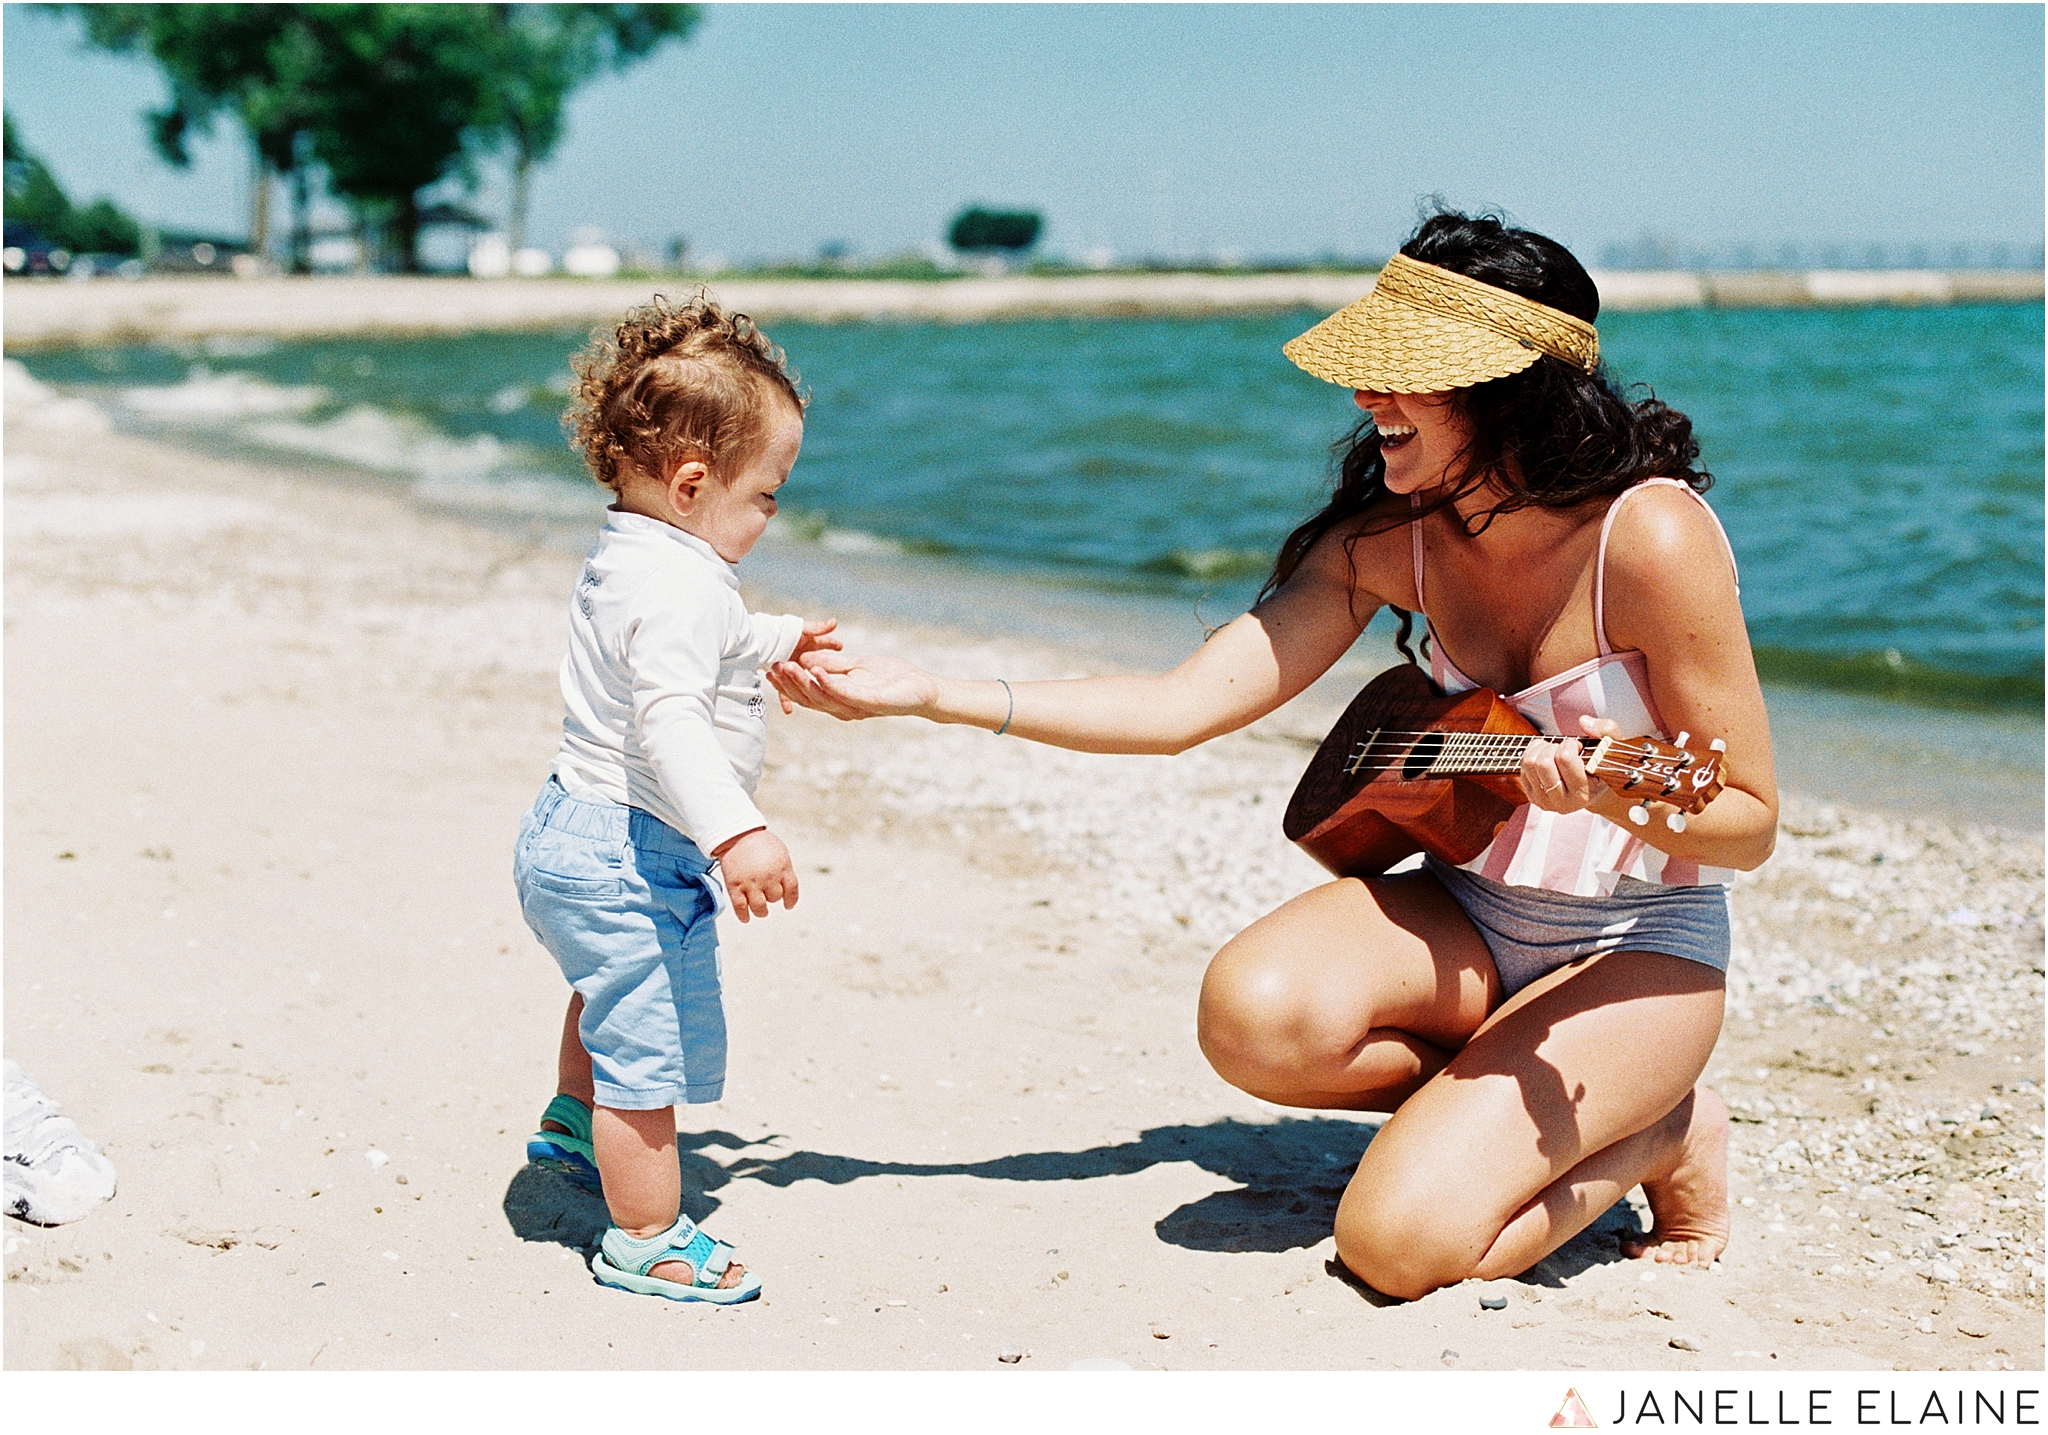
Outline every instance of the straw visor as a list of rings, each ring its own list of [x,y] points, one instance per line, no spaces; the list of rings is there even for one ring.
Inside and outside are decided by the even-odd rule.
[[[1459,274],[1397,254],[1387,262],[1370,294],[1332,315],[1283,346],[1284,355],[1310,374],[1350,388],[1389,393],[1428,393],[1466,387],[1522,371],[1548,353],[1590,374],[1598,362],[1598,341],[1595,327],[1566,313]]]

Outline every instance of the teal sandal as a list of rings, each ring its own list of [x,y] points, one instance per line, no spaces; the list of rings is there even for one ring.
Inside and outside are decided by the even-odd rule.
[[[733,1248],[704,1234],[687,1216],[679,1215],[675,1224],[666,1231],[644,1240],[635,1238],[616,1226],[607,1229],[589,1267],[599,1283],[636,1293],[659,1296],[672,1300],[735,1304],[753,1300],[761,1294],[760,1277],[748,1271],[735,1286],[722,1290],[718,1285],[731,1263]],[[649,1276],[652,1267],[671,1261],[687,1262],[694,1276],[691,1284]]]
[[[528,1139],[526,1153],[529,1163],[557,1172],[584,1189],[601,1195],[601,1181],[592,1146],[592,1110],[575,1098],[558,1093],[543,1112],[542,1123],[552,1121],[569,1129],[567,1133],[539,1130]]]

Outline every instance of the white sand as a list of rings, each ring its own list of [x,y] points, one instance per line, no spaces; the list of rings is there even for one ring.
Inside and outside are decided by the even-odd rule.
[[[421,334],[559,327],[605,323],[657,291],[672,295],[690,291],[701,281],[683,277],[598,281],[557,278],[480,281],[457,277],[401,276],[274,277],[248,279],[153,277],[135,282],[9,280],[5,288],[8,349],[225,336],[307,337],[348,333]],[[722,303],[758,318],[830,322],[871,319],[965,321],[1048,315],[1207,314],[1295,309],[1333,311],[1365,295],[1376,276],[1368,273],[1185,273],[970,277],[933,281],[717,278],[710,285]],[[1604,311],[2041,301],[2043,276],[2037,271],[1863,271],[1738,274],[1606,271],[1595,273]]]
[[[1742,889],[1730,1020],[1710,1073],[1735,1106],[1735,1238],[1718,1272],[1683,1275],[1617,1259],[1611,1233],[1582,1237],[1526,1276],[1389,1305],[1332,1267],[1331,1214],[1371,1122],[1276,1111],[1221,1084],[1194,1048],[1194,992],[1209,950],[1235,925],[1316,876],[1278,836],[1279,805],[1306,754],[1280,719],[1175,760],[1086,758],[912,722],[845,727],[808,713],[774,721],[763,805],[798,857],[802,906],[723,933],[733,1051],[728,1099],[682,1117],[687,1207],[764,1276],[766,1300],[728,1312],[631,1297],[595,1286],[582,1263],[603,1207],[523,1161],[523,1141],[550,1093],[564,985],[515,909],[510,838],[554,747],[562,606],[576,558],[418,514],[398,501],[97,432],[89,407],[11,405],[6,431],[6,1047],[118,1165],[120,1194],[72,1227],[6,1226],[5,1364],[10,1368],[956,1368],[1043,1369],[1104,1356],[1138,1367],[1742,1369],[2041,1366],[2041,854],[2039,840],[1790,805],[1779,857]],[[867,626],[861,641],[905,646],[965,671],[1056,672],[1060,655]]]

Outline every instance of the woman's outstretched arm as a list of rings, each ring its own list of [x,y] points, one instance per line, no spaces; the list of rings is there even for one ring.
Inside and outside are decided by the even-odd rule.
[[[1069,749],[1106,753],[1176,753],[1252,722],[1286,702],[1319,677],[1350,647],[1379,604],[1358,589],[1343,543],[1333,531],[1316,546],[1285,585],[1264,603],[1213,634],[1194,654],[1169,673],[1033,682],[954,679],[931,673],[901,659],[817,652],[769,671],[770,680],[787,699],[845,719],[909,714],[944,723],[969,724]]]

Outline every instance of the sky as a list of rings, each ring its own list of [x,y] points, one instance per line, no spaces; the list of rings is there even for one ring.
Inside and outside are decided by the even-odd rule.
[[[529,239],[559,254],[581,228],[660,254],[679,236],[699,258],[798,259],[836,242],[865,257],[936,247],[959,208],[973,202],[1042,212],[1045,250],[1072,258],[1293,258],[1384,255],[1400,245],[1427,197],[1499,210],[1594,259],[1650,235],[1686,251],[1752,246],[1761,257],[1924,247],[1934,263],[1964,246],[2038,250],[2044,229],[2044,11],[2040,5],[1249,6],[1167,5],[711,5],[691,39],[576,93],[562,145],[535,177]],[[193,168],[176,172],[152,155],[141,116],[165,91],[148,61],[85,51],[77,20],[9,3],[4,12],[4,100],[20,131],[79,203],[103,193],[159,225],[230,236],[247,233],[252,182],[246,144],[230,122],[196,147]],[[502,167],[487,164],[473,207],[502,216],[510,195]]]

